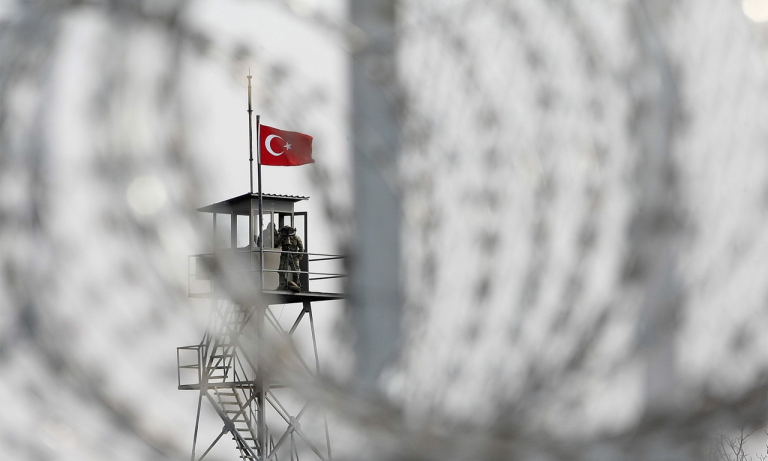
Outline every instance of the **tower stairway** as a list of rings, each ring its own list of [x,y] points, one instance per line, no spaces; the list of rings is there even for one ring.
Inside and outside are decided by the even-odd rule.
[[[252,383],[255,373],[248,364],[242,364],[236,352],[242,332],[248,321],[248,317],[251,311],[235,304],[221,302],[217,310],[219,335],[210,335],[208,339],[209,344],[206,364],[207,382],[212,402],[222,418],[229,427],[232,437],[240,452],[240,459],[256,460],[260,449],[257,422],[258,404],[253,397],[257,394]]]

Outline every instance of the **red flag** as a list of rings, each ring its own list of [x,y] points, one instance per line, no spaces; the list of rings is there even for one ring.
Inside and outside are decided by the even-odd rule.
[[[261,161],[262,165],[273,166],[296,166],[315,162],[312,157],[312,136],[307,135],[299,132],[285,131],[264,125],[260,125],[260,131],[261,153]]]

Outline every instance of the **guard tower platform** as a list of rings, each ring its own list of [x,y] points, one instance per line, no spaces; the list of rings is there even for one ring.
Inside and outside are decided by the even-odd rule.
[[[189,256],[189,297],[208,299],[210,306],[209,326],[200,343],[177,348],[178,389],[199,392],[198,407],[192,446],[192,461],[201,461],[226,433],[235,443],[240,460],[298,459],[299,452],[323,461],[331,461],[330,436],[324,414],[295,389],[317,381],[320,364],[317,348],[312,302],[343,299],[340,280],[343,276],[343,256],[310,252],[307,213],[295,211],[295,205],[308,197],[248,193],[197,209],[212,216],[212,252]],[[197,451],[202,400],[208,401],[224,423],[224,429],[201,455]],[[274,246],[279,236],[278,230],[286,225],[295,228],[303,243],[303,251],[285,251]],[[268,356],[275,350],[281,350],[280,361],[290,364],[291,376],[279,376]],[[280,258],[301,257],[298,270],[280,269]],[[293,340],[301,336],[311,341],[312,349],[301,352]],[[280,275],[298,284],[293,291],[280,289]],[[278,314],[271,309],[280,304],[300,304],[281,308]],[[319,431],[310,431],[306,427],[325,428]]]
[[[259,231],[259,193],[249,193],[196,209],[200,212],[213,214],[213,253],[193,255],[189,256],[189,296],[193,298],[219,298],[236,292],[250,296],[258,296],[269,304],[281,304],[343,299],[338,279],[345,277],[341,269],[343,256],[309,252],[308,225],[307,212],[295,212],[295,204],[309,198],[300,196],[263,194],[262,201],[262,231]],[[300,272],[279,270],[280,257],[284,252],[275,247],[276,231],[286,225],[296,228],[305,250],[301,255]],[[280,272],[289,272],[294,281],[302,287],[300,292],[278,289]],[[236,285],[217,290],[215,281]],[[265,267],[262,273],[262,258]],[[337,279],[337,283],[328,283]]]

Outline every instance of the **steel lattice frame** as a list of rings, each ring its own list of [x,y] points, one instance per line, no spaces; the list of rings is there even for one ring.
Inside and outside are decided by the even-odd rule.
[[[198,384],[179,385],[180,389],[199,389],[196,423],[193,436],[192,461],[201,461],[226,434],[230,434],[236,444],[241,460],[265,460],[278,459],[278,454],[288,452],[291,460],[298,459],[300,445],[308,448],[322,461],[332,460],[329,432],[326,417],[322,416],[325,435],[325,447],[319,447],[301,427],[301,418],[305,416],[312,403],[305,401],[298,412],[291,412],[274,391],[290,387],[285,383],[272,379],[267,348],[277,343],[292,354],[291,358],[308,380],[314,379],[319,371],[319,361],[311,301],[305,301],[290,329],[283,328],[269,306],[242,306],[227,300],[212,299],[209,327],[199,345],[183,347],[178,349],[197,352],[197,364],[179,365],[180,369],[197,369]],[[208,400],[224,423],[223,429],[198,458],[197,449],[203,398]],[[308,323],[311,333],[314,367],[308,363],[293,342],[293,335],[302,323]],[[280,424],[266,421],[271,413],[279,417]]]

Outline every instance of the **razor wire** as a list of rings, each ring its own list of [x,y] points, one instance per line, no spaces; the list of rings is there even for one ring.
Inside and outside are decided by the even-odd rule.
[[[397,21],[398,59],[394,78],[383,79],[397,104],[403,146],[399,174],[391,184],[403,193],[403,337],[399,359],[380,377],[384,394],[377,399],[345,398],[352,386],[346,358],[354,353],[354,333],[345,318],[339,318],[334,346],[343,358],[309,394],[316,394],[334,415],[337,458],[412,459],[702,459],[716,430],[765,425],[767,257],[766,220],[766,33],[745,15],[749,2],[584,1],[514,2],[510,1],[399,1]],[[217,162],[197,147],[204,133],[189,106],[216,104],[183,73],[208,63],[236,76],[252,66],[262,87],[255,103],[279,122],[300,125],[327,146],[344,149],[345,131],[328,125],[351,117],[349,102],[277,52],[255,45],[239,30],[223,31],[201,17],[225,13],[205,2],[6,2],[0,16],[0,207],[0,406],[7,417],[0,429],[0,451],[15,459],[187,459],[188,432],[177,427],[192,409],[163,403],[158,386],[174,386],[173,370],[157,351],[196,340],[197,330],[177,268],[207,237],[189,211],[200,205]],[[220,7],[244,14],[269,14],[326,39],[336,65],[344,66],[366,39],[336,11],[327,14],[315,2],[229,2]],[[344,249],[353,237],[349,155],[318,161],[311,174],[334,243]],[[390,72],[384,64],[370,72]]]

